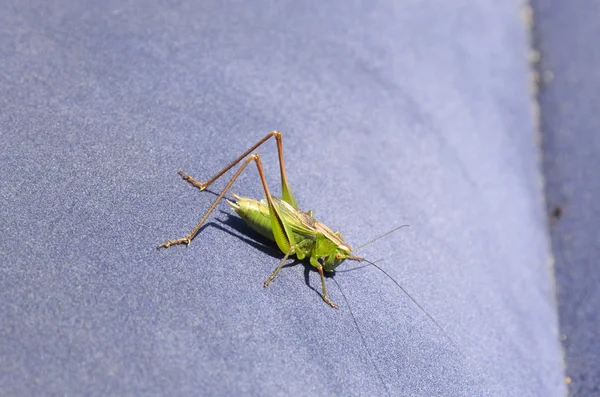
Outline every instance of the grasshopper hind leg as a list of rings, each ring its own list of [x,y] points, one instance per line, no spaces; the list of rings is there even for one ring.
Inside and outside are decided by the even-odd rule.
[[[167,241],[157,247],[160,248],[168,248],[174,245],[183,244],[189,245],[191,241],[198,233],[211,213],[212,213],[220,201],[230,189],[235,181],[248,165],[251,162],[255,162],[269,207],[270,214],[273,220],[272,227],[278,230],[274,230],[275,240],[282,251],[287,251],[294,245],[293,236],[286,229],[286,225],[281,218],[273,202],[270,192],[268,188],[259,154],[252,154],[244,160],[243,164],[239,168],[232,177],[194,228],[188,235],[182,238]],[[197,182],[190,177],[185,178],[188,182],[192,181]],[[200,184],[206,188],[209,183]]]
[[[255,162],[262,180],[266,195],[270,200],[270,194],[266,185],[259,156],[255,154],[247,158],[220,193],[217,198],[205,213],[202,218],[188,235],[182,238],[167,241],[158,246],[158,248],[168,248],[174,245],[183,244],[189,245],[191,241],[197,234],[209,216],[216,207],[219,202],[229,190],[235,181],[251,161]],[[182,172],[185,180],[200,188],[205,188],[207,184],[200,183]]]
[[[207,218],[230,188],[233,183],[250,162],[255,161],[269,206],[271,216],[277,220],[273,225],[277,244],[283,252],[288,251],[290,243],[293,243],[291,236],[276,209],[274,205],[268,188],[266,182],[259,154],[250,154],[271,137],[275,138],[277,145],[281,177],[282,189],[282,199],[287,202],[295,208],[298,208],[294,197],[290,190],[285,169],[283,154],[283,148],[281,136],[281,132],[276,131],[272,131],[254,145],[235,160],[228,165],[206,182],[200,182],[180,170],[178,172],[186,181],[201,190],[205,190],[209,186],[226,172],[243,160],[242,164],[193,230],[186,237],[168,241],[158,246],[158,248],[167,248],[174,245],[183,244],[189,245],[191,241],[197,234]],[[283,237],[278,238],[279,234]]]

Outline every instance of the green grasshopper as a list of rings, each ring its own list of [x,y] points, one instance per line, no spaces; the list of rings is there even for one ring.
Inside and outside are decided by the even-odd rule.
[[[158,248],[181,244],[189,245],[209,216],[242,172],[253,160],[256,164],[265,194],[266,199],[260,201],[235,195],[236,202],[225,199],[236,213],[253,229],[263,236],[276,243],[278,247],[285,255],[275,270],[264,283],[265,288],[273,281],[289,257],[295,256],[300,260],[308,259],[311,265],[319,271],[322,287],[322,299],[333,308],[338,306],[328,298],[325,283],[324,272],[333,272],[344,260],[364,261],[365,259],[351,255],[353,249],[344,241],[340,232],[333,232],[329,227],[313,218],[312,211],[304,212],[299,209],[288,183],[284,162],[281,132],[273,131],[268,134],[235,160],[206,182],[199,182],[184,172],[177,171],[185,180],[201,190],[204,190],[239,162],[245,160],[192,231],[185,237],[162,243]],[[278,152],[282,187],[282,198],[272,196],[266,182],[261,160],[259,154],[250,154],[272,137],[276,139]]]

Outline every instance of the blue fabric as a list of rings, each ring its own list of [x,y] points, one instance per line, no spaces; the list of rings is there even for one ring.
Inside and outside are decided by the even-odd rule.
[[[600,32],[598,20],[600,5],[595,1],[566,2],[559,7],[541,2],[537,7],[537,43],[541,56],[539,68],[541,77],[540,104],[542,110],[541,129],[544,145],[544,164],[547,186],[547,200],[549,211],[554,217],[551,227],[552,243],[554,251],[561,331],[566,361],[566,374],[570,380],[569,391],[572,396],[585,396],[600,395],[600,290],[600,269],[597,264],[600,253],[600,232],[598,226],[600,215],[600,180],[597,175],[600,168],[600,116],[598,112],[600,108],[600,54],[597,42]]]
[[[226,2],[90,1],[13,1],[0,5],[0,125],[1,305],[0,395],[194,395],[564,395],[563,372],[540,173],[537,167],[533,112],[528,93],[527,36],[515,2],[470,1],[459,7],[450,2]],[[180,168],[200,179],[208,178],[273,128],[283,131],[288,178],[299,204],[357,246],[403,223],[410,226],[356,252],[377,261],[434,317],[458,348],[389,279],[372,267],[346,264],[327,282],[330,298],[341,307],[334,311],[321,300],[319,274],[302,264],[284,268],[268,289],[262,286],[283,255],[255,235],[222,202],[208,225],[190,246],[156,250],[158,243],[187,234],[216,197],[187,185],[174,172]],[[233,192],[253,198],[263,196],[255,169],[248,171],[236,182]],[[275,144],[260,149],[271,190],[279,192]]]

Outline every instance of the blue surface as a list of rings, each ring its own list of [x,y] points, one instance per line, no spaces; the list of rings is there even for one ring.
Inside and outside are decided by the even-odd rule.
[[[223,395],[565,395],[548,241],[528,89],[527,40],[516,3],[472,0],[459,7],[437,2],[235,2],[28,2],[9,1],[0,6],[0,116],[1,274],[0,395],[218,394]],[[229,213],[225,203],[191,246],[156,251],[156,244],[188,233],[215,197],[186,185],[174,172],[180,168],[203,180],[272,129],[282,129],[290,182],[298,202],[356,246],[402,223],[412,225],[356,253],[376,260],[420,302],[460,347],[460,352],[396,286],[373,268],[342,267],[328,283],[330,298],[341,306],[332,310],[321,300],[318,274],[303,265],[286,267],[267,290],[261,285],[282,257],[274,248],[267,248]],[[254,169],[239,178],[233,191],[246,196],[262,196]],[[278,192],[276,152],[272,143],[261,150],[271,188]]]
[[[600,168],[600,67],[600,52],[598,48],[600,4],[596,1],[577,1],[557,4],[541,2],[536,6],[536,40],[541,54],[540,73],[544,77],[540,91],[541,127],[544,144],[544,165],[547,184],[547,200],[550,213],[559,209],[561,216],[552,223],[551,232],[555,261],[561,333],[565,350],[566,374],[570,379],[569,391],[572,396],[600,396],[600,269],[597,264],[600,253],[600,232],[598,226],[600,215],[600,180],[597,175]]]

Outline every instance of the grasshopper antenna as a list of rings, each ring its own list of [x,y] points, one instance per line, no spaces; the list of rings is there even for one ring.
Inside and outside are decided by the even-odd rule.
[[[435,319],[414,299],[395,279],[379,266],[372,262],[366,259],[357,257],[350,257],[347,259],[358,261],[364,261],[370,264],[376,268],[384,274],[402,290],[422,312],[431,320],[448,340],[457,348],[461,355],[465,356],[457,343],[452,339]],[[385,234],[392,233],[389,232]]]
[[[401,225],[378,237],[377,237],[370,241],[354,249],[355,250],[357,250],[366,246],[388,235],[400,229],[405,227],[409,227],[409,225]]]
[[[367,345],[365,338],[358,324],[358,322],[352,310],[346,295],[340,285],[335,278],[331,278],[336,284],[344,299],[348,308],[353,321],[368,355],[373,364],[376,371],[378,377],[385,390],[387,395],[390,395],[388,387],[384,381],[379,369],[372,355],[370,350]]]

